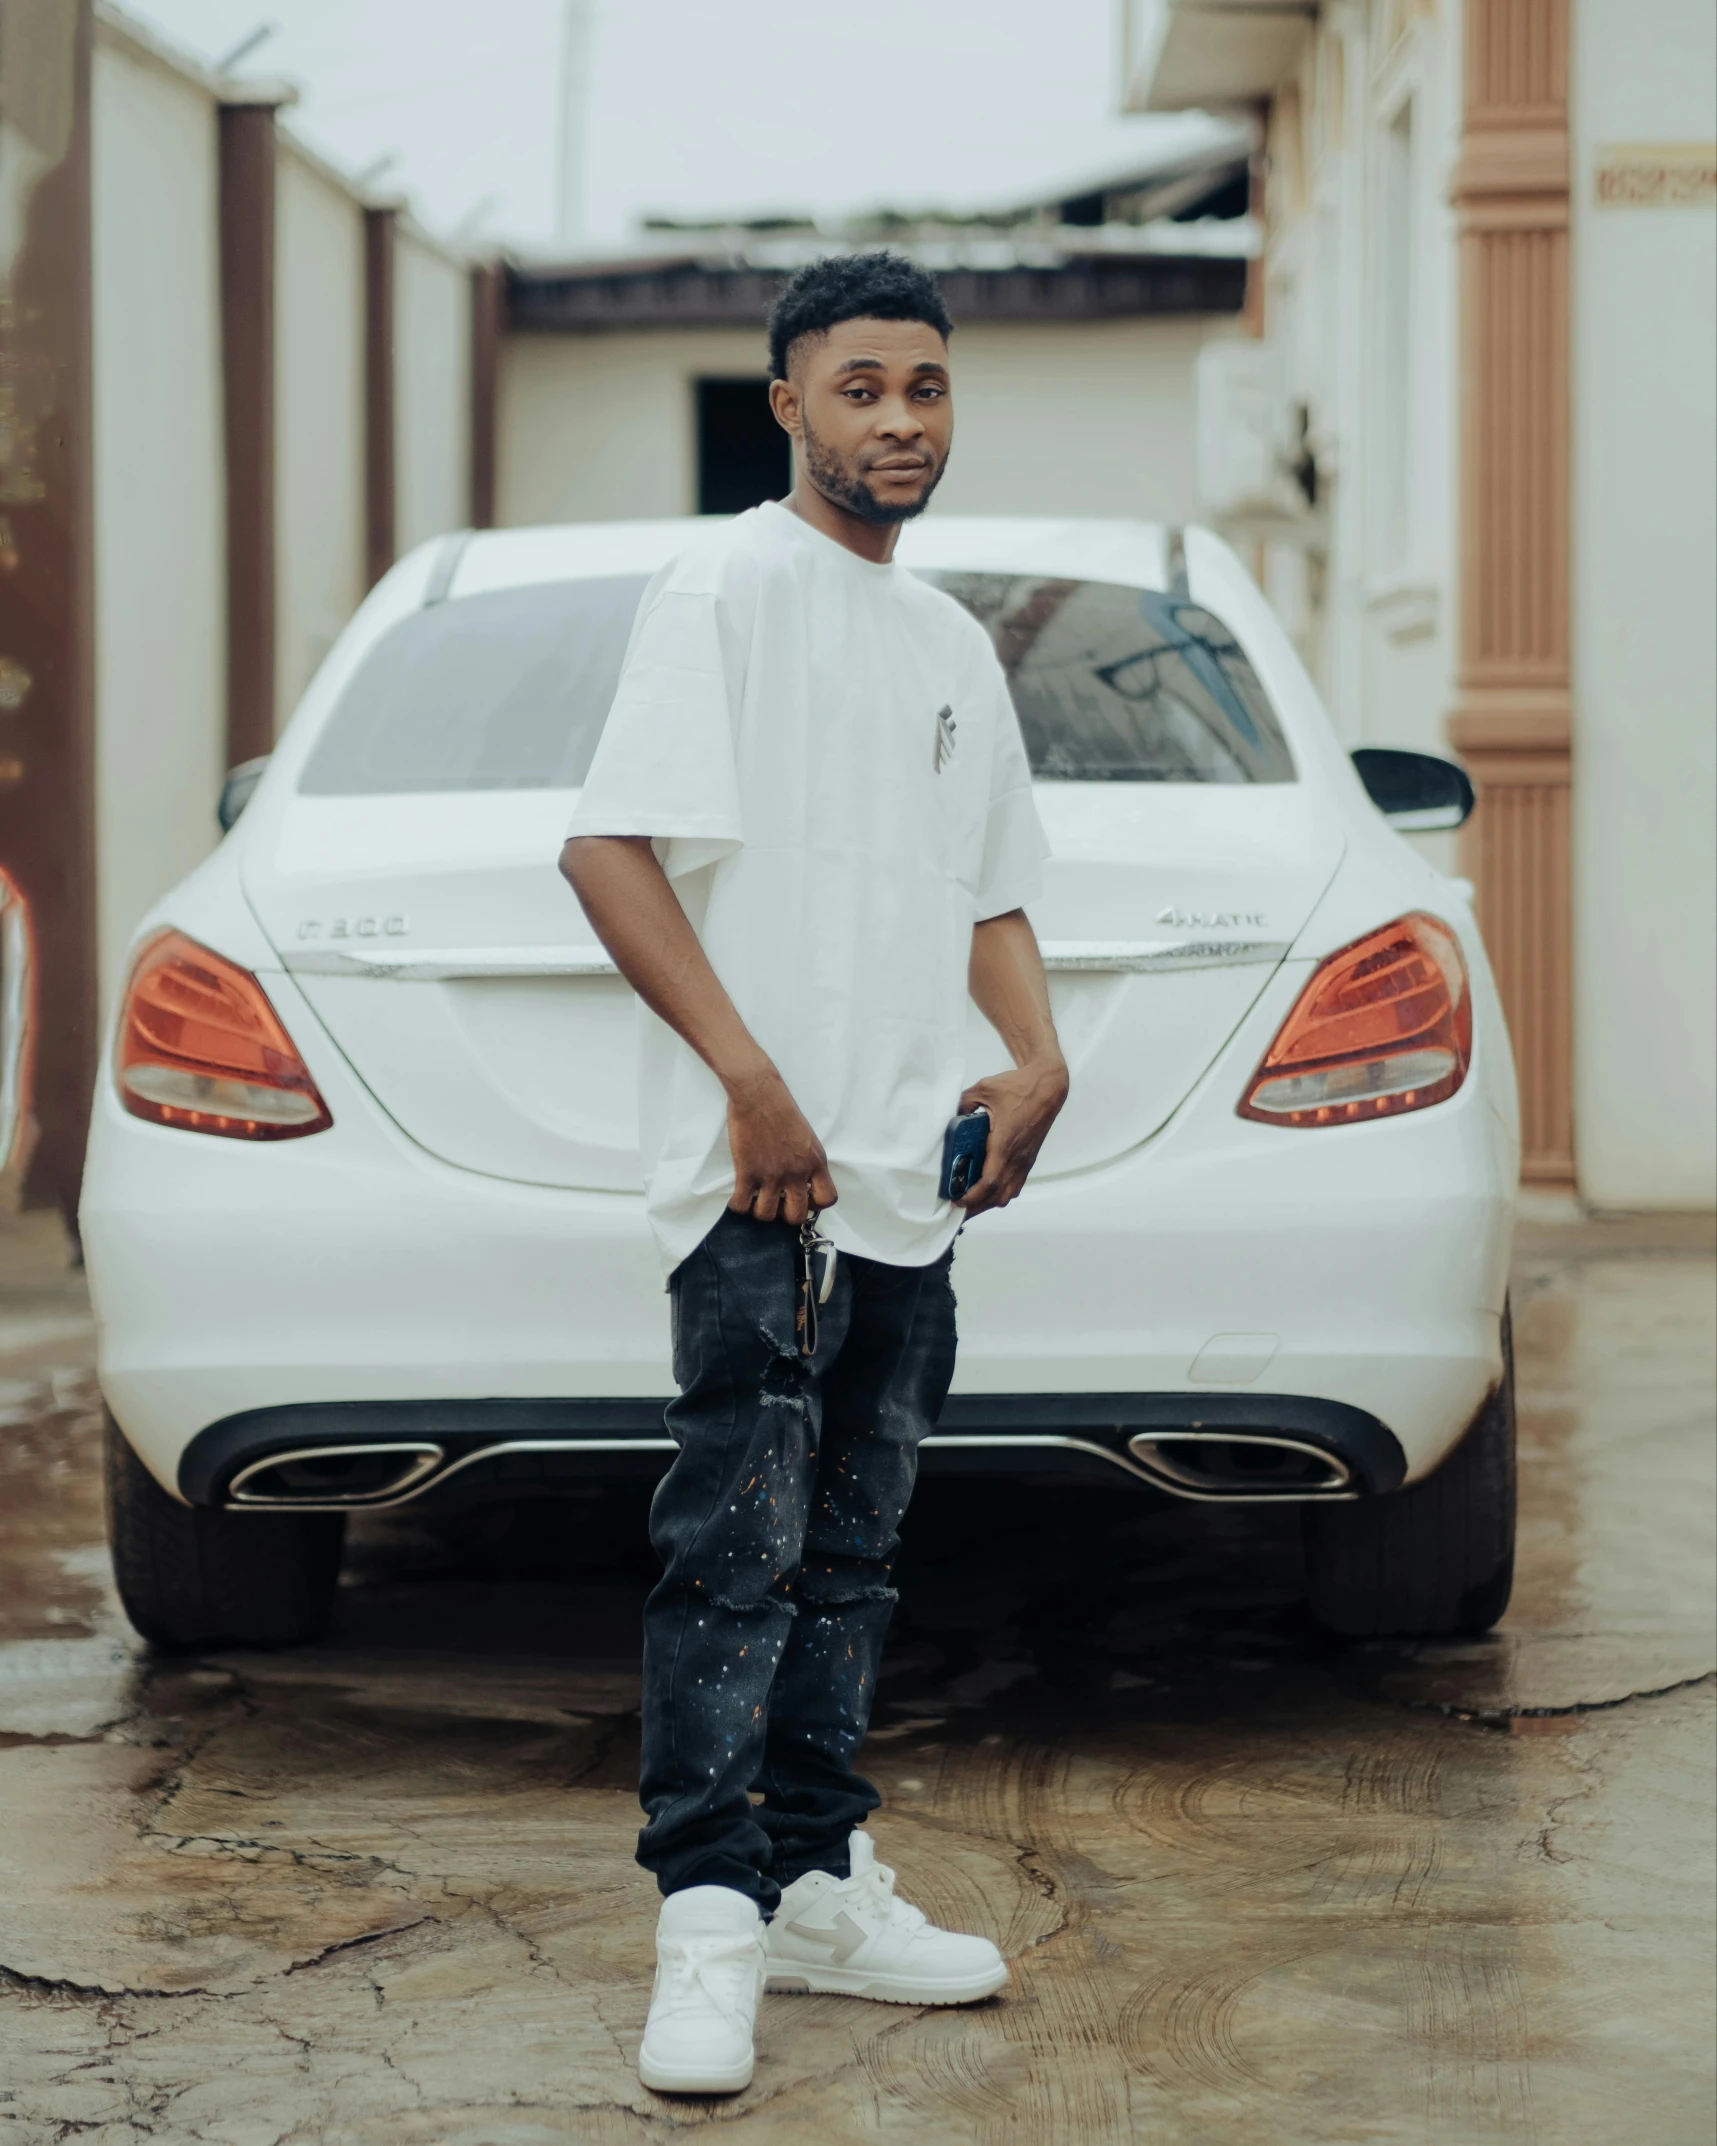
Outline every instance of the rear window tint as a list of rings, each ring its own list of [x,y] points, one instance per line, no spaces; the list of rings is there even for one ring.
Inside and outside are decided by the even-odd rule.
[[[454,599],[409,615],[379,640],[352,677],[305,766],[298,788],[312,796],[578,787],[583,783],[617,686],[632,622],[648,576],[636,575],[536,585]]]
[[[633,618],[648,577],[635,575],[536,585],[459,598],[414,613],[391,628],[366,656],[341,696],[306,764],[298,787],[311,796],[579,787],[584,780],[616,689]],[[959,600],[990,633],[1008,679],[1034,775],[1053,780],[1215,783],[1291,782],[1294,765],[1267,694],[1232,634],[1214,615],[1184,598],[1112,583],[979,573],[925,572],[923,577]]]
[[[1207,783],[1281,783],[1295,780],[1294,763],[1269,698],[1237,640],[1220,619],[1185,596],[1111,583],[979,573],[926,572],[923,576],[955,597],[987,628],[1006,672],[1034,775],[1057,780]]]

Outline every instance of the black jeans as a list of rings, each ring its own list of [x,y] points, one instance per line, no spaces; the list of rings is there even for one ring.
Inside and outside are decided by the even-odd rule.
[[[812,1360],[799,1356],[794,1325],[799,1275],[797,1231],[728,1212],[671,1278],[674,1372],[682,1392],[666,1414],[680,1451],[653,1498],[650,1535],[665,1569],[645,1608],[641,1799],[648,1816],[637,1854],[665,1894],[709,1882],[744,1892],[769,1914],[784,1886],[812,1867],[847,1876],[848,1834],[881,1799],[852,1766],[867,1726],[883,1642],[895,1599],[890,1570],[915,1479],[918,1443],[937,1418],[952,1378],[956,1341],[950,1253],[926,1268],[900,1268],[842,1254]]]

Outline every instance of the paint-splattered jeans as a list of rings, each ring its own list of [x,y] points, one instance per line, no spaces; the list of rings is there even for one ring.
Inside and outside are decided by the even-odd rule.
[[[670,1280],[675,1375],[682,1392],[666,1413],[680,1451],[654,1496],[650,1533],[665,1570],[646,1607],[640,1800],[649,1816],[637,1853],[665,1894],[707,1882],[743,1891],[770,1913],[782,1887],[812,1867],[847,1876],[848,1834],[881,1800],[852,1766],[868,1722],[882,1646],[895,1598],[890,1572],[915,1475],[918,1443],[937,1418],[953,1374],[956,1341],[950,1253],[926,1268],[900,1268],[842,1254],[811,1361],[796,1350],[797,1232],[728,1212]]]

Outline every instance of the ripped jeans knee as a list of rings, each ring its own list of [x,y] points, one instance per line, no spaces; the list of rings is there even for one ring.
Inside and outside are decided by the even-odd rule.
[[[764,1329],[763,1337],[770,1345],[770,1352],[763,1365],[758,1383],[757,1397],[761,1406],[803,1412],[807,1406],[810,1375],[808,1362],[798,1349],[782,1346]]]

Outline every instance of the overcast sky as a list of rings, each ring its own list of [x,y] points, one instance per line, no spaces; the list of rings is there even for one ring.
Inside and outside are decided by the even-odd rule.
[[[619,242],[643,215],[809,210],[826,216],[866,205],[977,205],[1033,192],[1112,162],[1116,168],[1205,123],[1118,117],[1118,12],[1114,0],[728,0],[581,0],[592,12],[585,230],[597,243]],[[279,29],[238,71],[290,77],[304,92],[292,122],[313,146],[351,173],[396,156],[383,184],[404,190],[429,227],[542,247],[555,243],[562,0],[137,0],[127,8],[203,59],[218,58],[266,20]]]

